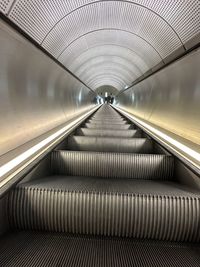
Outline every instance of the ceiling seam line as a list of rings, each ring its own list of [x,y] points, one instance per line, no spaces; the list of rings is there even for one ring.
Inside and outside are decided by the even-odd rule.
[[[92,5],[104,2],[115,2],[112,0],[101,0],[99,1],[95,1],[91,3],[88,3],[77,8],[71,11],[63,17],[57,22],[55,24],[48,32],[43,39],[41,43],[41,45],[42,45],[47,37],[50,33],[59,23],[61,21],[66,17],[80,9],[90,5]],[[120,0],[114,0],[117,2],[126,3],[139,6],[148,10],[156,15],[162,19],[172,30],[178,38],[182,45],[184,45],[180,37],[173,27],[161,16],[157,13],[151,9],[143,5],[133,2],[131,2],[127,0],[122,1]]]
[[[107,74],[109,77],[114,77],[114,76],[119,78],[125,82],[127,79],[128,78],[124,76],[126,75],[119,75],[119,73],[115,72],[108,71]],[[86,78],[87,82],[93,81],[92,80],[97,78],[98,77],[105,77],[105,73],[101,72],[99,72],[92,76],[87,79]]]
[[[139,67],[137,65],[133,64],[132,64],[135,68],[136,66],[136,69],[141,73],[139,74],[143,74],[143,73]],[[99,57],[101,56],[97,56],[93,57],[86,61],[87,63],[90,59],[94,59]],[[117,56],[115,56],[123,59],[125,59],[123,57]],[[82,66],[86,63],[82,63],[84,64],[79,65],[80,68]],[[93,66],[98,64],[100,63],[96,63],[91,66]],[[124,66],[124,65],[120,63],[116,63],[123,66]]]
[[[136,36],[140,38],[152,47],[156,52],[159,56],[163,62],[164,63],[162,56],[160,54],[154,46],[145,39],[139,35],[130,31],[120,29],[116,28],[101,28],[96,30],[95,30],[88,32],[87,32],[82,35],[81,35],[75,39],[67,46],[63,49],[57,57],[58,61],[59,59],[59,58],[65,51],[70,45],[79,39],[87,35],[88,34],[90,34],[94,32],[109,30],[121,31],[124,32],[129,33]]]
[[[8,17],[10,14],[10,13],[14,6],[17,0],[13,0],[13,1],[6,14]]]
[[[125,84],[125,80],[121,77],[116,74],[116,76],[114,73],[110,73],[106,74],[109,76],[105,76],[106,75],[102,73],[93,77],[88,80],[88,83],[92,83],[90,82],[97,80],[95,79],[99,79],[101,78],[98,78],[99,77],[105,78],[104,79],[106,78],[109,79],[109,77],[116,78],[116,80],[123,81]],[[102,76],[103,76],[105,77],[103,77]]]
[[[119,45],[113,44],[104,44],[104,46],[114,46],[127,49],[128,50],[129,50],[134,53],[139,57],[146,63],[144,59],[134,51],[131,49],[127,47]],[[81,55],[85,54],[88,50],[98,47],[100,47],[103,45],[98,45],[94,46],[90,48],[83,51],[83,53],[82,53],[72,61],[70,62],[73,62],[78,59]],[[95,58],[94,56],[92,59]],[[159,63],[160,62],[156,63],[159,64]],[[83,65],[82,63],[81,67]],[[115,56],[118,57],[120,56]],[[137,68],[139,69],[138,66]]]

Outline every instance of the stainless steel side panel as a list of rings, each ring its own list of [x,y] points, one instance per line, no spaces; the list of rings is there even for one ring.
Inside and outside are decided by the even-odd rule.
[[[117,105],[126,111],[146,121],[173,133],[197,144],[200,144],[200,49],[191,53],[180,60],[172,64],[141,82],[131,88],[118,96]]]
[[[95,94],[80,82],[53,61],[28,41],[0,20],[0,155],[5,153],[25,143],[82,113],[90,109],[94,106],[94,101]]]

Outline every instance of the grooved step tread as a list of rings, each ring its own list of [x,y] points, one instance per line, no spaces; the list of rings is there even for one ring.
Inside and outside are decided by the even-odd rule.
[[[113,130],[105,129],[98,129],[84,128],[80,128],[76,131],[76,135],[87,136],[94,136],[111,137],[127,138],[131,138],[136,137],[138,138],[141,137],[141,131],[137,130],[117,130],[111,129]]]
[[[106,238],[87,236],[70,235],[64,234],[51,233],[31,232],[22,231],[20,232],[13,232],[3,236],[1,240],[0,251],[0,267],[25,267],[29,266],[36,267],[58,266],[62,267],[66,266],[73,267],[120,267],[122,266],[131,267],[135,266],[140,267],[195,267],[199,267],[200,257],[200,249],[199,245],[156,241],[147,241],[132,239]]]
[[[118,179],[112,178],[108,179],[106,178],[90,177],[59,175],[50,176],[29,182],[17,184],[16,188],[26,188],[49,189],[54,189],[63,191],[90,192],[99,192],[102,194],[111,193],[124,194],[147,195],[151,196],[182,197],[189,197],[200,198],[200,193],[196,190],[172,181],[163,181],[143,180],[118,178]]]
[[[134,125],[128,124],[114,124],[116,123],[109,124],[105,124],[101,123],[103,124],[95,123],[85,123],[85,127],[88,128],[105,129],[128,129],[126,130],[135,128],[132,126]]]
[[[109,118],[96,119],[92,118],[94,119],[89,119],[88,122],[93,123],[110,123],[121,124],[119,123],[123,124],[127,124],[127,121],[122,119],[107,119]]]
[[[174,170],[174,159],[172,156],[162,155],[140,154],[120,153],[98,152],[76,151],[67,151],[61,150],[59,151],[55,151],[51,153],[51,167],[52,173],[59,174],[63,174],[77,176],[90,176],[110,178],[133,178],[142,179],[169,180],[173,178]]]
[[[67,147],[65,147],[69,150],[75,150],[92,151],[107,152],[111,152],[142,153],[151,153],[153,149],[151,140],[146,138],[126,138],[128,139],[115,137],[116,138],[108,137],[95,137],[89,136],[91,137],[85,136],[70,136],[68,139]]]
[[[178,184],[170,182],[141,181],[130,179],[111,179],[79,177],[67,177],[54,176],[18,185],[9,195],[8,202],[8,212],[11,227],[19,229],[27,229],[70,233],[125,237],[147,238],[163,240],[184,241],[196,242],[200,241],[200,230],[199,226],[200,216],[200,202],[199,193]]]
[[[106,126],[110,124],[113,125],[111,124],[118,125],[125,125],[130,124],[125,121],[108,120],[104,120],[98,121],[90,120],[86,122],[89,124],[96,125],[100,125],[104,126],[104,125]]]

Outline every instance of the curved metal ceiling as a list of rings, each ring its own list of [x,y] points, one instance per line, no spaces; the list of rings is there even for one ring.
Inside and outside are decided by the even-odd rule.
[[[50,0],[46,1],[40,0],[0,0],[0,10],[34,39],[63,64],[93,89],[99,87],[103,82],[122,90],[124,85],[129,85],[136,79],[150,69],[151,69],[179,49],[186,49],[188,41],[200,33],[199,0],[189,0],[185,1],[175,0],[168,0],[164,1],[156,0],[131,0],[127,1],[109,0],[96,1],[88,0]],[[101,64],[97,66],[100,60]]]
[[[142,60],[137,54],[130,51],[123,47],[106,45],[99,46],[94,47],[83,53],[74,60],[70,66],[71,71],[75,73],[79,77],[83,80],[89,85],[87,82],[88,78],[95,76],[100,72],[101,74],[103,69],[106,74],[108,69],[112,70],[113,69],[117,75],[122,76],[120,75],[124,73],[124,83],[130,85],[133,81],[135,79],[141,76],[144,72],[148,70],[148,67],[145,61]],[[92,88],[96,90],[96,86]]]
[[[93,47],[102,45],[106,44],[107,45],[112,45],[124,47],[128,49],[133,52],[137,53],[140,57],[146,60],[149,65],[153,65],[158,63],[162,58],[158,51],[153,48],[150,43],[138,36],[132,33],[123,30],[109,29],[101,29],[99,30],[90,32],[80,37],[74,41],[69,45],[68,45],[59,57],[60,61],[65,63],[73,61],[77,57],[82,53]],[[66,59],[67,57],[67,61],[65,61]],[[153,53],[153,58],[152,56]]]
[[[144,39],[154,47],[160,54],[163,58],[169,55],[173,51],[183,44],[182,43],[179,37],[173,29],[158,15],[144,7],[123,1],[109,1],[101,2],[103,1],[84,6],[67,15],[58,22],[48,33],[45,37],[42,42],[43,47],[56,57],[59,57],[68,45],[80,36],[82,36],[88,32],[95,31],[95,30],[112,28],[127,31],[137,35]]]

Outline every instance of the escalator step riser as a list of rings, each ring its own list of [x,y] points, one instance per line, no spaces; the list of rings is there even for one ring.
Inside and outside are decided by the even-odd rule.
[[[130,178],[146,180],[169,180],[173,178],[174,168],[174,161],[173,157],[169,156],[161,155],[140,155],[128,154],[88,152],[60,151],[54,151],[51,155],[51,163],[52,173],[57,174],[63,174],[75,176],[79,176],[113,178]]]
[[[122,129],[126,130],[135,128],[132,126],[134,125],[126,124],[100,124],[90,123],[86,123],[85,126],[87,128],[102,129],[102,128],[105,129]]]
[[[125,122],[119,122],[119,123],[115,121],[111,121],[107,122],[108,121],[104,122],[106,121],[98,122],[88,121],[85,123],[90,124],[97,125],[104,128],[104,125],[106,127],[110,125],[114,125],[112,124],[117,125],[131,125],[129,123]]]
[[[120,122],[127,121],[123,118],[118,118],[108,117],[104,116],[106,117],[93,117],[89,118],[89,120],[100,121],[107,121],[105,120],[110,121],[120,121],[118,122],[122,121]]]
[[[153,149],[152,141],[148,139],[144,138],[131,138],[127,139],[123,138],[99,137],[76,136],[75,136],[72,136],[68,138],[67,150],[90,151],[109,152],[130,153],[152,153]]]
[[[96,121],[101,120],[111,120],[122,121],[126,121],[126,119],[121,117],[114,118],[112,117],[105,116],[103,117],[90,117],[91,120],[98,120]]]
[[[137,130],[109,130],[95,129],[83,128],[79,128],[76,133],[76,135],[85,136],[97,136],[108,137],[131,138],[135,137],[140,138],[142,134],[141,135],[141,131]]]
[[[119,119],[123,119],[125,118],[119,115],[113,114],[110,115],[108,112],[105,114],[97,114],[99,115],[96,114],[90,117],[93,118],[114,118]]]
[[[129,124],[125,121],[121,121],[111,120],[97,120],[99,121],[95,120],[90,120],[88,121],[87,122],[87,123],[98,124],[117,124],[122,125]]]
[[[90,117],[107,117],[111,118],[109,117],[120,118],[125,118],[125,117],[119,114],[115,113],[106,112],[102,113],[97,113],[97,112]]]
[[[103,114],[100,115],[99,113],[98,115],[96,114],[90,118],[95,118],[99,119],[100,118],[104,119],[104,118],[119,119],[123,119],[125,118],[119,115],[110,115],[107,113]]]
[[[8,209],[11,227],[24,230],[26,229],[45,231],[61,232],[81,234],[86,234],[110,236],[127,237],[145,238],[162,240],[181,241],[200,242],[200,226],[199,228],[200,212],[199,210],[200,202],[199,198],[181,197],[173,197],[142,195],[102,193],[66,191],[52,189],[22,188],[17,188],[10,193],[9,198]]]

